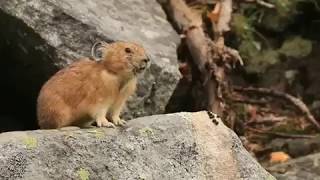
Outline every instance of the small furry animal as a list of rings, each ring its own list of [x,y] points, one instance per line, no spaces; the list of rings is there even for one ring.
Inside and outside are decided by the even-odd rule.
[[[146,53],[145,49],[141,46],[137,44],[129,42],[122,42],[118,41],[113,43],[99,42],[93,45],[91,52],[93,57],[98,61],[91,60],[88,58],[83,58],[67,67],[59,71],[46,82],[41,89],[37,101],[37,113],[38,123],[41,129],[52,129],[70,126],[89,127],[95,120],[98,127],[115,127],[115,125],[123,125],[126,123],[119,116],[125,103],[129,96],[133,94],[136,88],[137,80],[137,76],[143,72],[150,64],[150,60]]]

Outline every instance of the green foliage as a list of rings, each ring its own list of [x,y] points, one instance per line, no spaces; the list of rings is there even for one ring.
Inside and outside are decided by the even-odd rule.
[[[275,9],[272,9],[265,12],[263,19],[262,17],[261,25],[267,29],[270,30],[277,32],[281,32],[285,31],[289,24],[290,25],[294,20],[295,16],[299,13],[297,10],[297,6],[299,1],[302,1],[300,0],[271,0],[273,1],[269,1],[275,5]]]
[[[279,62],[279,54],[277,51],[269,49],[262,51],[255,56],[253,56],[246,61],[249,64],[246,66],[246,70],[251,73],[264,73],[267,69],[269,67],[272,65],[277,64],[275,63]]]
[[[280,16],[275,12],[270,12],[265,14],[261,22],[261,25],[266,29],[277,32],[283,32],[291,22],[291,21],[290,17],[284,17]]]
[[[285,17],[289,17],[296,13],[296,8],[298,0],[271,0],[270,2],[274,4],[276,8],[278,16]]]
[[[239,51],[242,56],[242,58],[247,59],[253,58],[254,57],[258,55],[260,50],[261,50],[261,46],[259,42],[249,41],[242,40],[240,45],[238,49],[239,49]]]
[[[287,56],[287,57],[300,58],[304,57],[310,54],[312,50],[312,42],[309,40],[304,39],[298,36],[296,36],[285,40],[281,47],[279,51],[283,54]]]
[[[296,37],[289,38],[285,40],[280,49],[272,48],[261,48],[261,43],[258,41],[242,40],[240,45],[238,49],[241,55],[246,61],[246,70],[250,73],[264,73],[268,68],[277,63],[280,62],[279,55],[280,53],[290,58],[301,58],[305,57],[311,53],[312,49],[312,41],[304,39],[298,36],[294,36]]]
[[[237,37],[238,47],[240,54],[244,60],[246,65],[245,67],[248,72],[253,73],[264,73],[268,68],[277,63],[280,62],[279,55],[280,54],[284,55],[290,58],[301,58],[310,54],[312,50],[312,43],[310,40],[304,39],[298,36],[286,38],[287,35],[284,36],[285,40],[276,39],[276,42],[272,38],[274,37],[266,37],[256,29],[257,27],[272,32],[283,33],[288,30],[288,26],[294,22],[297,14],[300,13],[297,9],[299,3],[313,3],[318,4],[312,0],[270,0],[269,2],[275,5],[275,9],[270,9],[250,4],[241,4],[241,6],[237,12],[233,14],[231,25],[233,31]],[[278,47],[282,44],[282,47]]]
[[[251,24],[250,24],[248,19],[244,16],[238,13],[234,13],[236,14],[233,14],[233,19],[231,25],[233,29],[237,36],[238,37],[242,38],[240,39],[252,40],[253,38],[253,28]]]

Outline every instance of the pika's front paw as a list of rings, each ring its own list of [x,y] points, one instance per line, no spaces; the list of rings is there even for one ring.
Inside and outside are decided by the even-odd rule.
[[[113,117],[112,120],[115,125],[120,126],[124,126],[126,123],[126,121],[121,119],[118,117]]]
[[[100,119],[102,120],[97,120],[96,122],[98,127],[102,127],[115,128],[115,125],[112,123],[105,119]]]

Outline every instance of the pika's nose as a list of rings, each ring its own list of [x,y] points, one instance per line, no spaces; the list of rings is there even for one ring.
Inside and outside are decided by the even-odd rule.
[[[145,64],[146,63],[150,62],[150,59],[148,58],[146,58],[142,60]]]

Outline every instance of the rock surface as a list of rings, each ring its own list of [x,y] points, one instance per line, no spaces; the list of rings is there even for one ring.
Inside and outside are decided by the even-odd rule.
[[[153,116],[140,118],[129,121],[126,127],[111,129],[106,128],[78,129],[72,127],[59,130],[42,130],[18,132],[11,132],[0,134],[0,179],[22,179],[29,180],[40,179],[44,180],[49,179],[144,179],[195,179],[199,180],[206,179],[228,180],[245,179],[271,179],[275,179],[255,161],[243,147],[239,138],[218,119],[218,125],[214,124],[205,111],[196,113],[181,113]]]
[[[127,118],[148,115],[163,112],[166,104],[172,93],[180,76],[177,67],[176,47],[179,42],[179,37],[167,21],[166,16],[161,7],[155,0],[109,0],[105,1],[101,0],[5,0],[0,2],[0,24],[1,28],[0,37],[0,55],[8,57],[11,61],[15,61],[15,65],[9,76],[14,77],[13,81],[20,82],[17,89],[22,89],[32,91],[35,97],[42,83],[59,68],[66,66],[72,62],[77,58],[90,55],[90,48],[96,40],[104,40],[109,42],[119,40],[128,41],[132,41],[143,44],[149,53],[153,61],[151,67],[141,80],[138,87],[138,91],[128,104],[127,109],[123,115]],[[24,84],[20,81],[27,81]]]
[[[267,169],[279,180],[302,180],[300,179],[307,180],[320,180],[320,153],[316,153],[318,154],[314,154],[299,158],[291,160],[283,164],[275,165]]]

